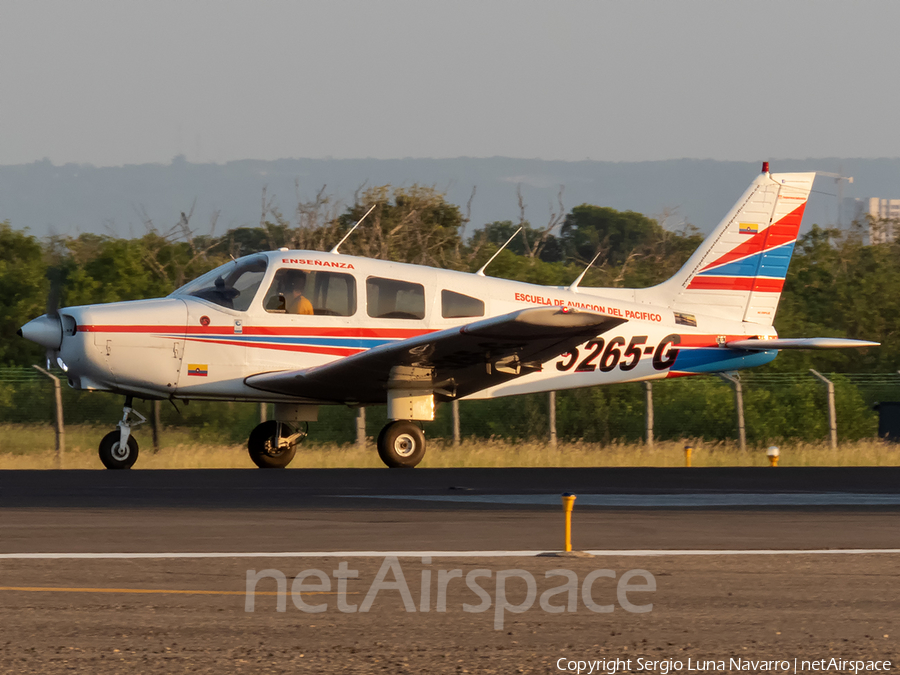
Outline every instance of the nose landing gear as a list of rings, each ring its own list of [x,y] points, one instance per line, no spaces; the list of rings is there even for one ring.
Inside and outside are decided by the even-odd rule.
[[[132,408],[133,398],[128,395],[123,408],[123,418],[118,424],[118,429],[107,434],[101,441],[99,447],[99,456],[101,461],[107,469],[116,470],[130,469],[138,459],[139,447],[137,440],[131,434],[132,428],[146,422],[146,417]]]

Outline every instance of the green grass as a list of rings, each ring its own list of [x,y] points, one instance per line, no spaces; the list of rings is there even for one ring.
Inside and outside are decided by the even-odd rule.
[[[638,443],[561,443],[555,448],[541,441],[515,441],[466,438],[458,448],[440,439],[431,440],[422,467],[671,467],[684,466],[684,441],[657,442],[652,449]],[[141,430],[136,436],[143,450],[135,468],[148,469],[217,468],[253,468],[244,445],[199,441],[190,429],[169,428],[164,431],[163,445],[159,453],[153,454],[149,435]],[[785,442],[781,444],[780,466],[900,466],[900,445],[874,440],[843,443],[837,450],[831,450],[826,443]],[[55,436],[51,426],[0,425],[0,469],[56,469]],[[352,444],[301,444],[290,468],[382,468],[371,438],[363,450]],[[96,450],[99,440],[111,430],[107,426],[71,425],[66,429],[66,450],[62,459],[62,469],[102,469]],[[741,451],[732,443],[698,443],[694,444],[691,460],[694,467],[769,466],[764,447]]]

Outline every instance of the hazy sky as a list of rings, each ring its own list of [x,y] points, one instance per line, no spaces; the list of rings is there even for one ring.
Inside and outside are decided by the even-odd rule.
[[[0,1],[0,164],[28,163],[40,159],[101,165],[170,161],[177,153],[194,162],[293,157],[374,158],[496,156],[575,160],[648,160],[686,157],[740,160],[787,157],[900,157],[897,112],[900,108],[900,3],[894,1],[672,1],[668,2],[399,0],[121,2],[94,0]]]

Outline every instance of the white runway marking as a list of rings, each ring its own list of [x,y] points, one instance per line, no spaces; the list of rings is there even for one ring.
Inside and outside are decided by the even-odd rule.
[[[318,552],[196,552],[122,553],[118,552],[100,553],[0,553],[0,560],[69,559],[85,560],[106,559],[199,559],[222,558],[228,559],[249,558],[364,558],[368,557],[381,558],[390,556],[407,558],[428,557],[456,558],[535,557],[554,551],[521,550],[517,551],[340,551]],[[845,555],[900,554],[900,549],[824,549],[766,550],[762,549],[736,550],[588,550],[583,552],[596,556],[619,557],[713,556],[766,556],[789,555]]]
[[[889,506],[900,505],[900,494],[868,493],[693,493],[689,494],[591,494],[577,495],[575,506],[640,507],[726,507],[749,506]],[[441,502],[560,506],[560,495],[542,494],[466,495],[342,495],[358,499],[375,499],[408,500]]]

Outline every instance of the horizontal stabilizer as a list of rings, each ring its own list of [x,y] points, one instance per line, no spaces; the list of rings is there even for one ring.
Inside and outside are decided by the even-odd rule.
[[[812,349],[826,349],[857,348],[879,346],[881,343],[853,339],[820,337],[819,338],[773,339],[766,340],[752,339],[734,341],[726,343],[726,347],[734,349],[755,350]]]

